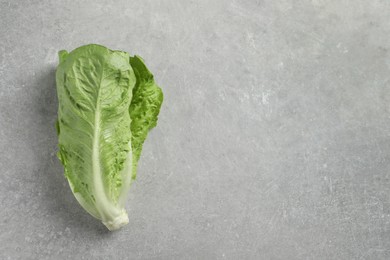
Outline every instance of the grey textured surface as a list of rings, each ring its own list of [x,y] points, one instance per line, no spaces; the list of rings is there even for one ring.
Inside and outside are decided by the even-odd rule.
[[[390,2],[383,0],[325,1],[264,0],[138,1],[38,1],[0,1],[0,259],[301,259],[390,259]],[[131,223],[119,232],[109,233],[104,226],[84,212],[72,195],[55,154],[57,149],[54,125],[57,107],[54,76],[58,50],[74,48],[92,42],[143,56],[166,95],[158,126],[150,135],[145,145],[137,179],[130,192],[127,205]]]

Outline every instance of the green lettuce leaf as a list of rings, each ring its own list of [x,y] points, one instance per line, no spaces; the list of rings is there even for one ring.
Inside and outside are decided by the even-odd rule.
[[[155,84],[153,76],[147,68],[140,56],[130,57],[130,63],[135,73],[137,81],[133,91],[133,98],[129,109],[131,120],[132,143],[133,157],[133,174],[132,178],[135,180],[137,164],[141,154],[143,144],[149,131],[157,125],[157,119],[163,100],[163,94],[161,89]]]
[[[128,223],[128,217],[124,207],[128,191],[132,180],[136,174],[136,166],[139,159],[143,143],[149,130],[156,125],[158,115],[162,102],[162,92],[154,83],[152,75],[139,57],[130,57],[128,53],[120,51],[112,51],[103,46],[92,44],[80,47],[69,53],[63,51],[59,51],[60,63],[56,72],[57,93],[59,102],[58,115],[56,126],[59,142],[59,149],[58,156],[64,167],[65,175],[76,198],[82,207],[94,217],[101,220],[110,230],[115,230]]]

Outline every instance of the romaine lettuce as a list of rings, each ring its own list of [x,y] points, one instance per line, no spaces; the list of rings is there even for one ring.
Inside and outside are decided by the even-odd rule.
[[[59,149],[58,156],[64,167],[64,172],[74,195],[83,208],[93,216],[103,222],[109,230],[115,230],[128,223],[128,216],[124,207],[129,187],[136,174],[137,163],[140,157],[142,146],[149,130],[156,126],[158,116],[163,99],[162,91],[155,83],[152,75],[139,56],[130,57],[127,52],[110,50],[106,47],[94,44],[90,44],[78,48],[69,53],[63,50],[59,52],[60,62],[57,68],[56,75],[57,92],[59,104],[58,111],[57,130],[59,142]]]

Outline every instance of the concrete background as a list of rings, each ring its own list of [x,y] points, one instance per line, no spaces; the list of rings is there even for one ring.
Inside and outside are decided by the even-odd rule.
[[[390,259],[390,1],[382,0],[323,0],[309,1],[279,0],[124,1],[0,1],[0,259]],[[143,56],[165,94],[165,100],[158,125],[145,144],[137,179],[130,192],[127,205],[131,223],[119,232],[111,233],[100,223],[88,215],[76,202],[63,175],[63,170],[56,157],[57,143],[54,125],[57,107],[54,74],[59,49],[71,50],[86,43],[97,43]]]

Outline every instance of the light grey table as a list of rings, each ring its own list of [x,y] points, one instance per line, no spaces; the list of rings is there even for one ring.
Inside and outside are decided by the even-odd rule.
[[[266,0],[136,1],[0,1],[0,259],[390,259],[390,2],[383,0],[325,1]],[[103,225],[85,213],[75,200],[63,175],[63,170],[56,157],[57,143],[54,125],[57,107],[54,72],[57,62],[57,51],[61,49],[71,50],[86,43],[97,43],[143,56],[164,91],[165,99],[158,125],[145,144],[137,179],[130,192],[127,206],[130,217],[130,224],[115,234],[108,232]]]

